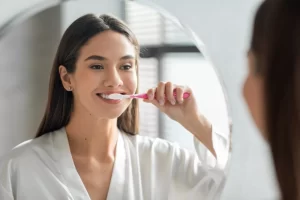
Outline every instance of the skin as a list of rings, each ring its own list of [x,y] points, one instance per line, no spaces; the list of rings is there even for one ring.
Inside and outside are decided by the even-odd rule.
[[[76,66],[76,71],[72,74],[68,74],[64,66],[59,67],[60,76],[65,89],[73,93],[74,97],[74,107],[69,124],[66,127],[71,153],[77,170],[92,200],[106,199],[110,183],[115,157],[115,149],[118,136],[117,119],[126,109],[131,103],[130,99],[121,100],[118,104],[108,104],[99,97],[96,93],[119,93],[134,94],[137,88],[137,76],[135,62],[135,48],[126,37],[121,34],[109,30],[101,33],[90,39],[86,45],[82,47]],[[146,103],[151,103],[157,107],[171,118],[178,122],[193,134],[215,155],[212,142],[211,124],[197,110],[198,108],[192,92],[189,88],[181,86],[177,86],[169,82],[165,83],[160,82],[156,88],[149,89],[148,94],[150,96],[149,100],[145,100]],[[192,95],[186,100],[182,99],[183,92],[188,92]],[[173,98],[173,89],[177,94],[177,98]]]
[[[265,139],[267,139],[267,137],[265,129],[265,113],[263,108],[265,107],[264,104],[264,99],[263,80],[262,76],[257,73],[256,70],[256,59],[255,54],[251,51],[249,51],[248,56],[248,73],[244,83],[243,92],[244,98],[247,104],[250,113],[256,125]]]
[[[154,105],[162,112],[168,115],[172,119],[178,122],[196,137],[200,141],[205,145],[212,154],[216,157],[216,154],[213,147],[212,138],[212,126],[210,122],[198,111],[198,107],[196,103],[196,100],[191,89],[186,86],[175,85],[170,82],[160,82],[156,88],[149,89],[147,93],[150,100],[144,100],[144,102],[148,102]],[[183,93],[185,92],[191,93],[188,99],[183,99]],[[177,94],[175,98],[173,95],[173,91]]]

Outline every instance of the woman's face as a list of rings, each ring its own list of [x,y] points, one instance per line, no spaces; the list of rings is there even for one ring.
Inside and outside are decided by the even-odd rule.
[[[256,59],[254,53],[251,51],[249,51],[248,56],[248,73],[246,79],[244,83],[243,92],[245,100],[248,106],[249,110],[256,125],[262,134],[264,138],[267,138],[265,129],[266,125],[265,119],[265,115],[264,108],[265,110],[264,102],[263,79],[261,75],[256,72]]]
[[[119,93],[126,94],[134,94],[137,88],[137,77],[136,54],[134,45],[122,34],[108,30],[97,35],[92,38],[81,48],[76,65],[76,71],[72,74],[68,74],[70,86],[73,88],[75,111],[79,110],[83,110],[94,116],[98,119],[102,118],[107,119],[113,119],[119,117],[124,112],[131,102],[131,99],[117,100],[108,100],[101,97],[101,94]]]

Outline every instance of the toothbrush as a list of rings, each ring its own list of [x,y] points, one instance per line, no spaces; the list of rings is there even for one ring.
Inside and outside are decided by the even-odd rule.
[[[125,99],[129,98],[133,98],[148,99],[148,95],[146,93],[142,94],[137,94],[127,95],[123,95],[118,93],[114,93],[114,94],[105,95],[101,95],[105,98],[115,100]],[[190,95],[190,93],[186,92],[183,95],[183,99],[187,99]],[[175,97],[177,96],[177,95],[175,91],[173,93],[174,98]]]

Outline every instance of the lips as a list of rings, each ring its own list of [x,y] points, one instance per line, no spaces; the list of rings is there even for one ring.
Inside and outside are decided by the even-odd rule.
[[[107,99],[102,96],[105,96],[111,94],[120,94],[124,95],[127,93],[123,92],[105,92],[101,93],[96,93],[96,95],[104,99]]]
[[[96,95],[101,95],[102,94],[106,95],[118,93],[116,94],[124,94],[122,95],[127,94],[125,92],[115,91],[109,91],[111,92],[106,92],[96,93]]]
[[[103,97],[104,95],[115,94],[126,94],[126,92],[120,91],[104,91],[106,92],[102,92],[96,93],[96,94],[101,102],[104,102],[108,104],[119,104],[119,103],[123,101],[121,100],[116,100],[108,99]]]

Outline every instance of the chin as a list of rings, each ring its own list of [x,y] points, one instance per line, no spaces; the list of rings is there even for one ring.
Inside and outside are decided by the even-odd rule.
[[[97,108],[92,109],[93,111],[93,112],[97,118],[114,119],[118,118],[119,117],[125,112],[129,105],[128,106],[126,101],[126,104],[124,101],[123,105],[121,104],[114,106],[111,107],[111,105],[105,106],[102,105],[97,107]]]
[[[118,110],[120,111],[114,110],[115,111],[110,110],[110,111],[107,110],[103,111],[104,110],[100,111],[97,117],[99,118],[114,119],[115,119],[121,116],[123,112],[124,111]]]

